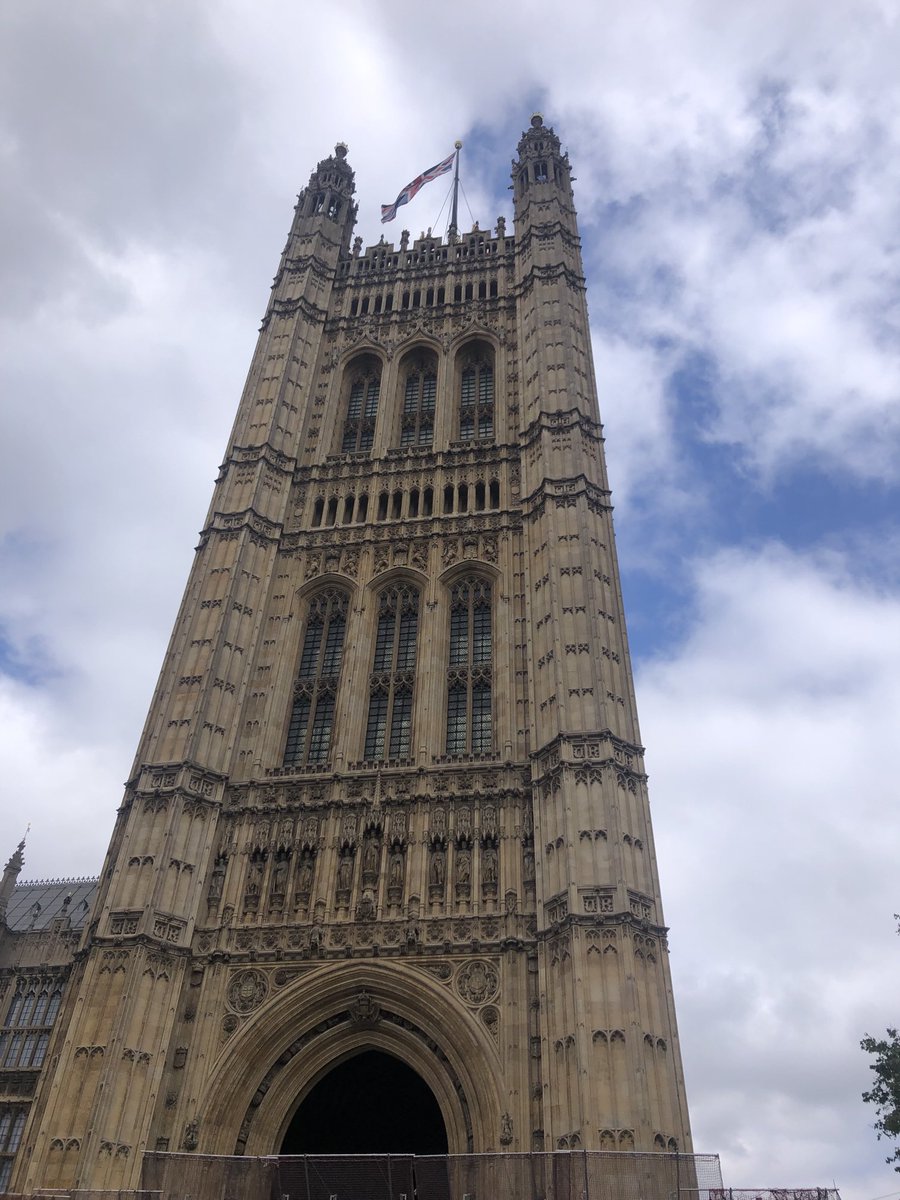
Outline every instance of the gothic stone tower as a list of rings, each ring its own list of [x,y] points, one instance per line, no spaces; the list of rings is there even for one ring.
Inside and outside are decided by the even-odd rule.
[[[298,202],[223,465],[104,867],[93,922],[86,929],[12,1186],[134,1186],[145,1149],[277,1154],[302,1101],[337,1067],[373,1050],[411,1067],[436,1100],[450,1151],[691,1148],[642,755],[626,639],[568,159],[554,133],[535,115],[514,161],[515,238],[505,228],[371,246],[352,243],[354,182],[343,145],[318,165]],[[398,1098],[393,1149],[406,1149],[402,1127],[410,1105]]]

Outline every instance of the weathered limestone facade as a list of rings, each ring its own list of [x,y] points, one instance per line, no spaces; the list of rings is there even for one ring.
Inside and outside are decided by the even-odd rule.
[[[276,1154],[296,1106],[332,1065],[365,1048],[398,1056],[426,1080],[442,1108],[450,1150],[691,1149],[642,754],[625,631],[568,159],[554,133],[535,116],[514,161],[515,237],[504,228],[362,248],[352,237],[354,180],[342,146],[320,163],[300,196],[223,466],[84,934],[15,1165],[12,1187],[134,1187],[146,1149]]]

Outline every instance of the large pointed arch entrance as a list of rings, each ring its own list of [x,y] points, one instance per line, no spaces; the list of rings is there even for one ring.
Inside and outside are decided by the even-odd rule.
[[[261,1156],[289,1153],[311,1154],[324,1152],[324,1133],[316,1134],[318,1146],[305,1149],[290,1131],[295,1119],[303,1123],[331,1085],[342,1093],[343,1122],[358,1093],[365,1102],[362,1112],[375,1106],[438,1109],[440,1117],[414,1136],[421,1154],[436,1141],[451,1155],[493,1150],[501,1125],[496,1048],[485,1026],[473,1019],[454,993],[424,971],[393,959],[389,964],[375,961],[317,964],[276,985],[272,997],[230,1042],[198,1106],[203,1113],[198,1149],[211,1154]],[[399,1141],[389,1125],[374,1153],[407,1153],[418,1148],[409,1142],[412,1130]],[[351,1155],[355,1151],[346,1140],[332,1152]],[[304,1107],[320,1083],[326,1090]],[[374,1078],[362,1074],[374,1063]],[[377,1060],[364,1057],[377,1051]]]
[[[302,1099],[287,1128],[281,1147],[281,1154],[446,1154],[448,1150],[447,1130],[437,1099],[424,1079],[412,1068],[395,1056],[380,1050],[368,1049],[344,1059],[318,1080]]]

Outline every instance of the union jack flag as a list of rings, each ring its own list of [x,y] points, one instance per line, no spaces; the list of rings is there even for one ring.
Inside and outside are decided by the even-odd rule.
[[[445,159],[429,168],[404,187],[391,205],[381,205],[381,218],[383,224],[395,218],[399,207],[409,202],[425,184],[452,170],[456,152],[454,151]]]

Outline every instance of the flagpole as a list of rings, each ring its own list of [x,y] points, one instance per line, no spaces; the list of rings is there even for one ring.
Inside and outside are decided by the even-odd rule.
[[[458,235],[458,200],[459,178],[459,165],[460,151],[462,147],[462,142],[458,139],[455,143],[455,167],[453,185],[453,193],[451,217],[448,233],[448,242],[453,243]]]

